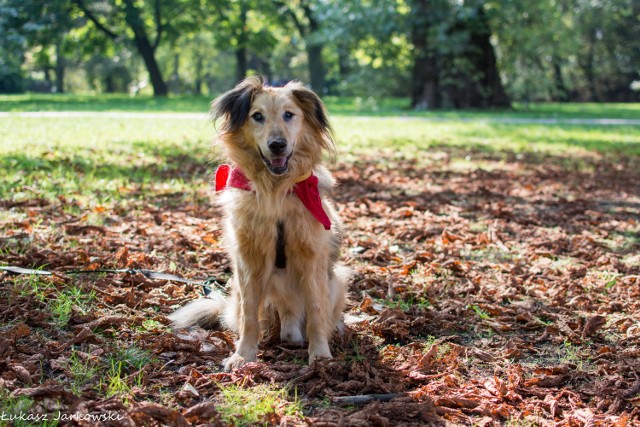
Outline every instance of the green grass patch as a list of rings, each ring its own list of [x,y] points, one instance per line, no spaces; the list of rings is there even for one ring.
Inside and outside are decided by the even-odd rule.
[[[140,348],[134,345],[127,345],[123,347],[117,347],[110,355],[109,360],[112,366],[115,363],[121,363],[125,372],[137,371],[141,369],[145,366],[155,361],[154,357],[148,350]]]
[[[233,384],[222,386],[220,400],[217,408],[223,420],[231,425],[240,426],[281,424],[278,422],[284,417],[299,424],[303,419],[302,404],[295,392],[292,398],[287,388],[279,388],[273,385],[261,384],[248,388]]]
[[[8,390],[4,389],[0,391],[0,414],[2,414],[2,420],[0,420],[0,426],[25,427],[37,426],[42,427],[53,427],[59,425],[58,421],[54,420],[54,415],[42,412],[40,408],[36,408],[34,401],[26,396],[10,396]]]
[[[16,294],[22,297],[31,296],[46,306],[46,310],[50,313],[52,319],[57,325],[62,326],[67,324],[74,310],[83,314],[87,312],[91,303],[95,298],[95,290],[87,291],[77,286],[73,286],[66,288],[58,289],[48,277],[34,274],[21,276],[16,289]],[[39,268],[46,268],[46,266],[42,266]]]
[[[522,118],[545,118],[590,119],[594,118],[637,119],[640,115],[640,103],[514,103],[513,109],[483,110],[453,110],[417,111],[410,109],[410,98],[344,97],[328,96],[323,99],[331,115],[344,116],[366,115],[379,116],[407,116],[441,118],[445,119],[507,117]],[[144,95],[132,96],[125,94],[22,94],[18,95],[0,95],[0,111],[7,112],[64,111],[143,112],[206,113],[214,96],[173,95],[168,97],[156,97]]]
[[[71,375],[70,381],[71,385],[71,389],[75,394],[79,395],[84,387],[93,383],[99,375],[99,367],[95,361],[85,359],[79,356],[77,352],[73,350],[68,362],[68,368]]]
[[[181,205],[206,201],[209,195],[211,173],[216,164],[211,142],[215,134],[213,126],[204,119],[150,118],[119,118],[94,116],[83,118],[0,117],[0,194],[6,199],[17,203],[34,199],[42,199],[54,202],[64,197],[67,212],[81,215],[92,209],[120,207],[127,210],[129,204],[139,200],[158,205]],[[369,154],[389,163],[398,158],[413,158],[424,164],[441,163],[439,152],[451,159],[450,167],[458,167],[477,168],[480,160],[486,169],[502,167],[500,163],[522,157],[522,161],[533,163],[547,163],[550,155],[564,166],[579,169],[590,167],[583,159],[604,155],[629,157],[640,155],[640,126],[529,125],[512,125],[483,122],[433,121],[387,117],[375,118],[336,117],[334,121],[341,161],[353,161]],[[99,212],[90,213],[86,220],[92,225],[102,225]]]
[[[111,365],[105,376],[101,378],[99,388],[104,391],[107,398],[115,396],[121,397],[124,402],[128,401],[128,395],[131,391],[131,387],[128,382],[124,367],[124,362],[112,360]]]
[[[74,309],[79,312],[84,313],[88,311],[88,306],[95,297],[95,292],[93,291],[87,292],[75,286],[72,287],[58,292],[57,291],[54,299],[48,303],[49,308],[55,322],[62,326],[67,324]]]

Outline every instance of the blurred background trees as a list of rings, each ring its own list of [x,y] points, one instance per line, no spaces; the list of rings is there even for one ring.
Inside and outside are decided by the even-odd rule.
[[[640,97],[640,2],[636,0],[393,0],[48,0],[0,0],[0,93],[29,91],[52,92],[145,93],[163,96],[170,94],[201,94],[212,96],[226,89],[248,74],[261,73],[275,85],[293,79],[304,80],[320,93],[365,97],[396,96],[409,97],[415,109],[508,107],[512,101],[638,101]]]

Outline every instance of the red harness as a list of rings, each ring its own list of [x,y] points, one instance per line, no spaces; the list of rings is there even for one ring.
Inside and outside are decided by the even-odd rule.
[[[331,226],[331,221],[323,208],[318,187],[318,178],[312,174],[307,178],[295,184],[292,190],[297,196],[309,212],[324,226],[325,230],[330,230]],[[253,191],[250,181],[239,168],[233,168],[227,164],[222,164],[217,168],[215,176],[215,187],[216,191],[221,191],[228,187],[238,188],[247,191]]]

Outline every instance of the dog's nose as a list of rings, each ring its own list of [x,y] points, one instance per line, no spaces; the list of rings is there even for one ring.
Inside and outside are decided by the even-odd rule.
[[[286,140],[279,138],[278,139],[274,139],[269,141],[268,143],[268,147],[271,153],[275,155],[279,155],[283,153],[284,152],[287,145]]]

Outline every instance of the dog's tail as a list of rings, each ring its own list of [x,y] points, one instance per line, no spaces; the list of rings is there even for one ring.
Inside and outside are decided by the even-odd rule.
[[[167,317],[172,321],[172,325],[173,329],[188,328],[195,325],[205,328],[217,328],[220,324],[220,319],[226,305],[226,300],[224,296],[213,291],[207,298],[195,300],[171,314]]]

